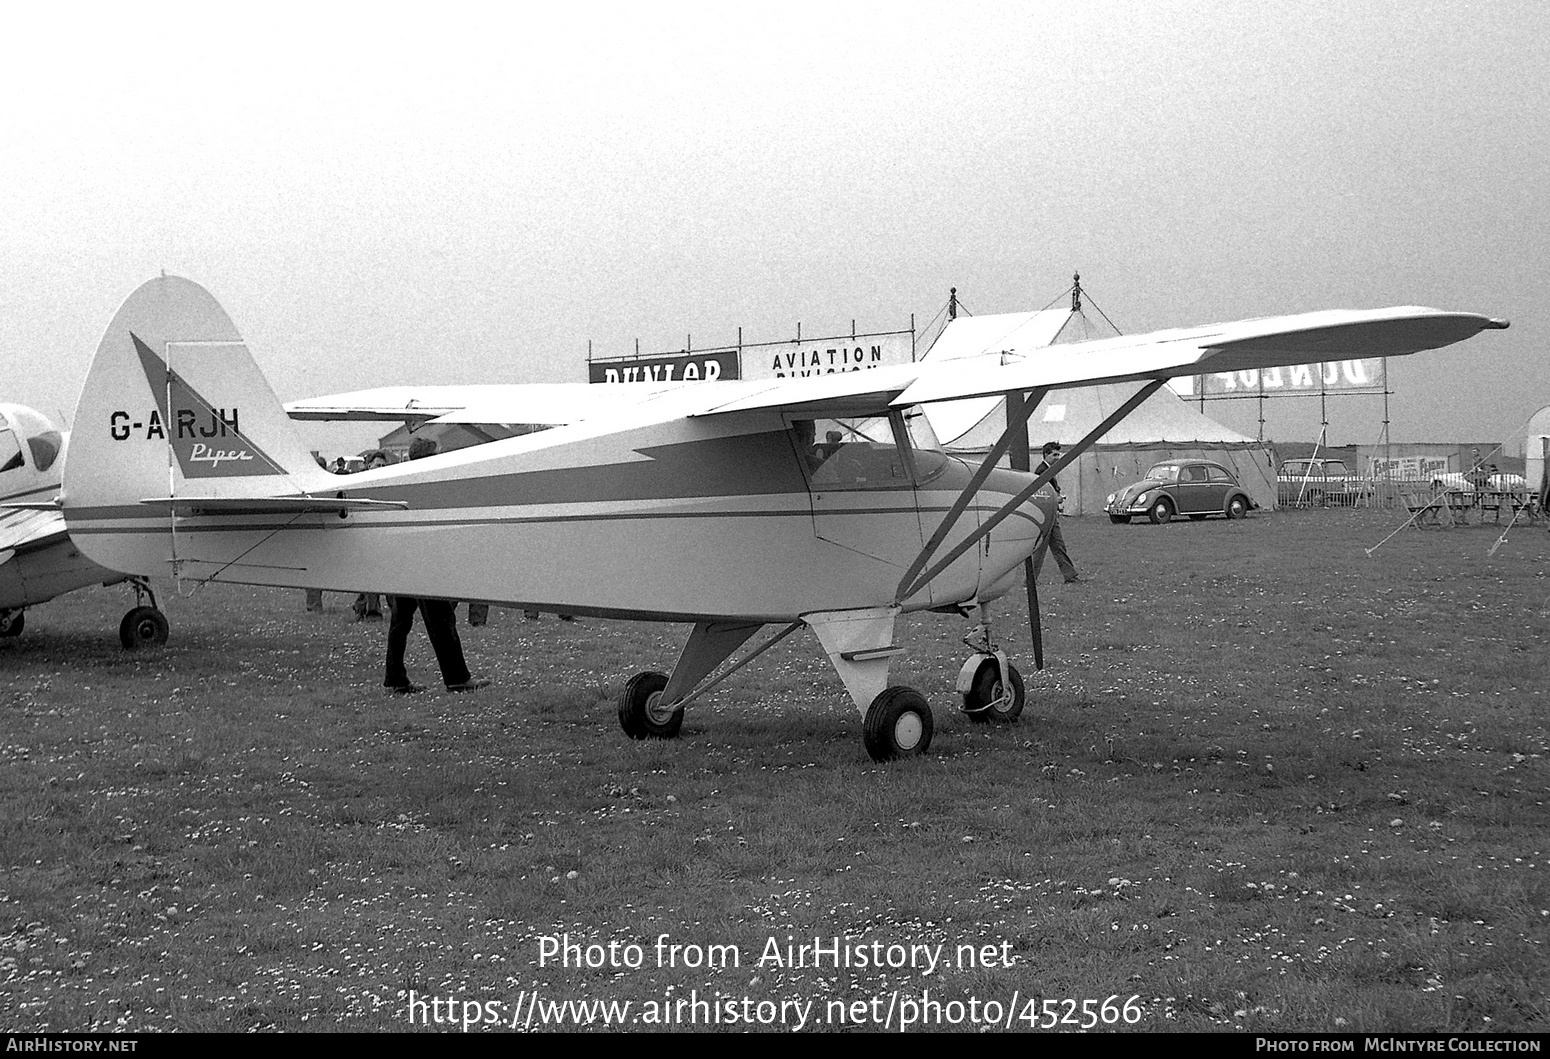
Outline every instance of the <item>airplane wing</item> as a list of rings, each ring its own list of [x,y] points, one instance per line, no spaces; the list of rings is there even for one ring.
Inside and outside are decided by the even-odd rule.
[[[1171,330],[1049,347],[1020,348],[1013,344],[972,357],[822,377],[798,393],[787,385],[777,385],[703,409],[701,415],[765,408],[792,409],[844,404],[864,395],[897,406],[980,397],[1046,388],[1074,387],[1147,380],[1360,357],[1398,356],[1459,342],[1485,329],[1506,329],[1507,321],[1416,306],[1371,310],[1335,310]]]
[[[953,357],[808,378],[669,383],[473,385],[377,388],[289,402],[285,410],[295,419],[504,424],[559,426],[616,415],[671,396],[671,414],[697,416],[775,409],[801,416],[849,407],[902,406],[1056,388],[1148,380],[1349,358],[1403,355],[1458,342],[1485,329],[1506,328],[1506,320],[1419,307],[1398,307],[1372,310],[1336,310],[1257,319],[1052,346],[1041,328],[1026,326],[981,330],[986,347],[975,356],[967,349],[954,350]]]
[[[0,511],[0,564],[10,560],[14,555],[49,546],[63,540],[68,536],[62,512],[56,507],[49,509],[28,508],[17,505]]]

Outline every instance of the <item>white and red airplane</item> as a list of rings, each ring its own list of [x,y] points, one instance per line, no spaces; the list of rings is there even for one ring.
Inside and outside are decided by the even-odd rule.
[[[939,364],[927,362],[804,379],[598,387],[589,385],[423,388],[395,393],[385,404],[442,421],[548,425],[547,429],[340,479],[316,466],[227,315],[205,289],[186,279],[161,276],[133,292],[109,325],[84,384],[64,478],[63,511],[73,539],[98,564],[182,581],[225,582],[475,600],[546,611],[694,625],[671,673],[643,672],[628,680],[618,707],[622,727],[635,738],[676,736],[687,704],[802,624],[813,629],[862,715],[866,749],[878,761],[924,752],[932,739],[932,711],[918,691],[887,682],[898,614],[928,608],[976,617],[981,633],[957,683],[970,716],[1011,720],[1023,707],[1022,679],[990,640],[987,606],[1011,587],[1050,525],[1055,502],[1047,481],[1170,377],[1362,356],[1395,356],[1458,342],[1505,321],[1417,307],[1312,313],[1021,351],[1013,346]],[[997,466],[1047,390],[1128,380],[1143,383],[1139,392],[1042,475]],[[1009,394],[1009,429],[977,468],[941,452],[919,404]],[[730,668],[722,665],[763,626],[785,627]]]
[[[68,438],[43,413],[19,404],[0,404],[0,637],[17,637],[25,627],[25,609],[79,588],[130,581],[136,589],[137,605],[125,614],[120,626],[120,642],[128,649],[165,643],[169,627],[146,580],[101,567],[81,554],[70,539],[57,501]]]

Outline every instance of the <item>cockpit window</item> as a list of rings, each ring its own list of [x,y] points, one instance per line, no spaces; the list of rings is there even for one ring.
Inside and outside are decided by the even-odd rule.
[[[919,482],[923,483],[935,477],[946,466],[947,458],[928,417],[921,406],[915,405],[904,409],[903,416]]]
[[[47,470],[57,459],[63,446],[63,436],[46,417],[32,409],[20,406],[11,406],[7,409],[10,422],[14,427],[13,438],[22,438],[31,454],[33,467],[39,471]],[[14,458],[8,445],[4,469],[10,469],[10,461]]]
[[[796,447],[802,455],[807,475],[814,489],[837,490],[897,488],[911,483],[911,458],[917,482],[936,476],[948,462],[926,417],[918,407],[892,416],[867,416],[791,421]],[[904,437],[896,436],[895,425],[902,422]]]
[[[29,437],[27,442],[35,469],[39,471],[45,471],[55,462],[62,448],[62,436],[59,431],[51,430]]]
[[[16,435],[9,427],[0,428],[0,474],[25,467],[25,463],[21,448]]]

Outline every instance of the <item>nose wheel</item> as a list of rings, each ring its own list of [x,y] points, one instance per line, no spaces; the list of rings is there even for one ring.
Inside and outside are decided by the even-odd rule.
[[[962,701],[962,710],[970,719],[979,722],[1012,723],[1018,718],[1025,704],[1025,689],[1021,673],[998,652],[994,654],[977,654],[970,657],[960,672],[957,685]]]
[[[1024,708],[1026,693],[1022,676],[993,641],[987,603],[981,603],[977,606],[979,621],[964,638],[964,643],[974,651],[961,668],[956,684],[961,700],[963,713],[970,719],[979,722],[1013,723]],[[974,615],[975,607],[965,612],[970,616]]]

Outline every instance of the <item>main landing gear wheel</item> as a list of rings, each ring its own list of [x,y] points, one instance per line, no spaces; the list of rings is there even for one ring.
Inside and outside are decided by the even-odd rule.
[[[972,721],[1010,723],[1017,719],[1025,705],[1025,689],[1023,680],[1017,669],[1008,662],[1006,667],[1009,689],[1004,686],[995,656],[981,656],[981,660],[974,674],[970,690],[962,694],[962,710]]]
[[[1170,502],[1165,498],[1159,498],[1148,512],[1148,517],[1153,524],[1163,524],[1168,522],[1173,514],[1173,508]]]
[[[657,672],[643,672],[631,678],[627,683],[618,701],[618,712],[621,728],[634,739],[661,738],[674,738],[679,734],[684,714],[683,707],[662,703],[662,693],[668,682],[667,676]]]
[[[929,747],[933,732],[932,712],[924,697],[912,688],[905,686],[886,687],[872,702],[865,713],[863,725],[864,742],[869,755],[876,761],[881,762],[924,753]]]
[[[23,609],[16,609],[0,611],[0,637],[12,638],[21,635],[25,625],[25,615]]]
[[[170,627],[166,617],[156,607],[138,606],[126,613],[121,622],[119,633],[121,644],[126,651],[164,645],[168,639]]]

